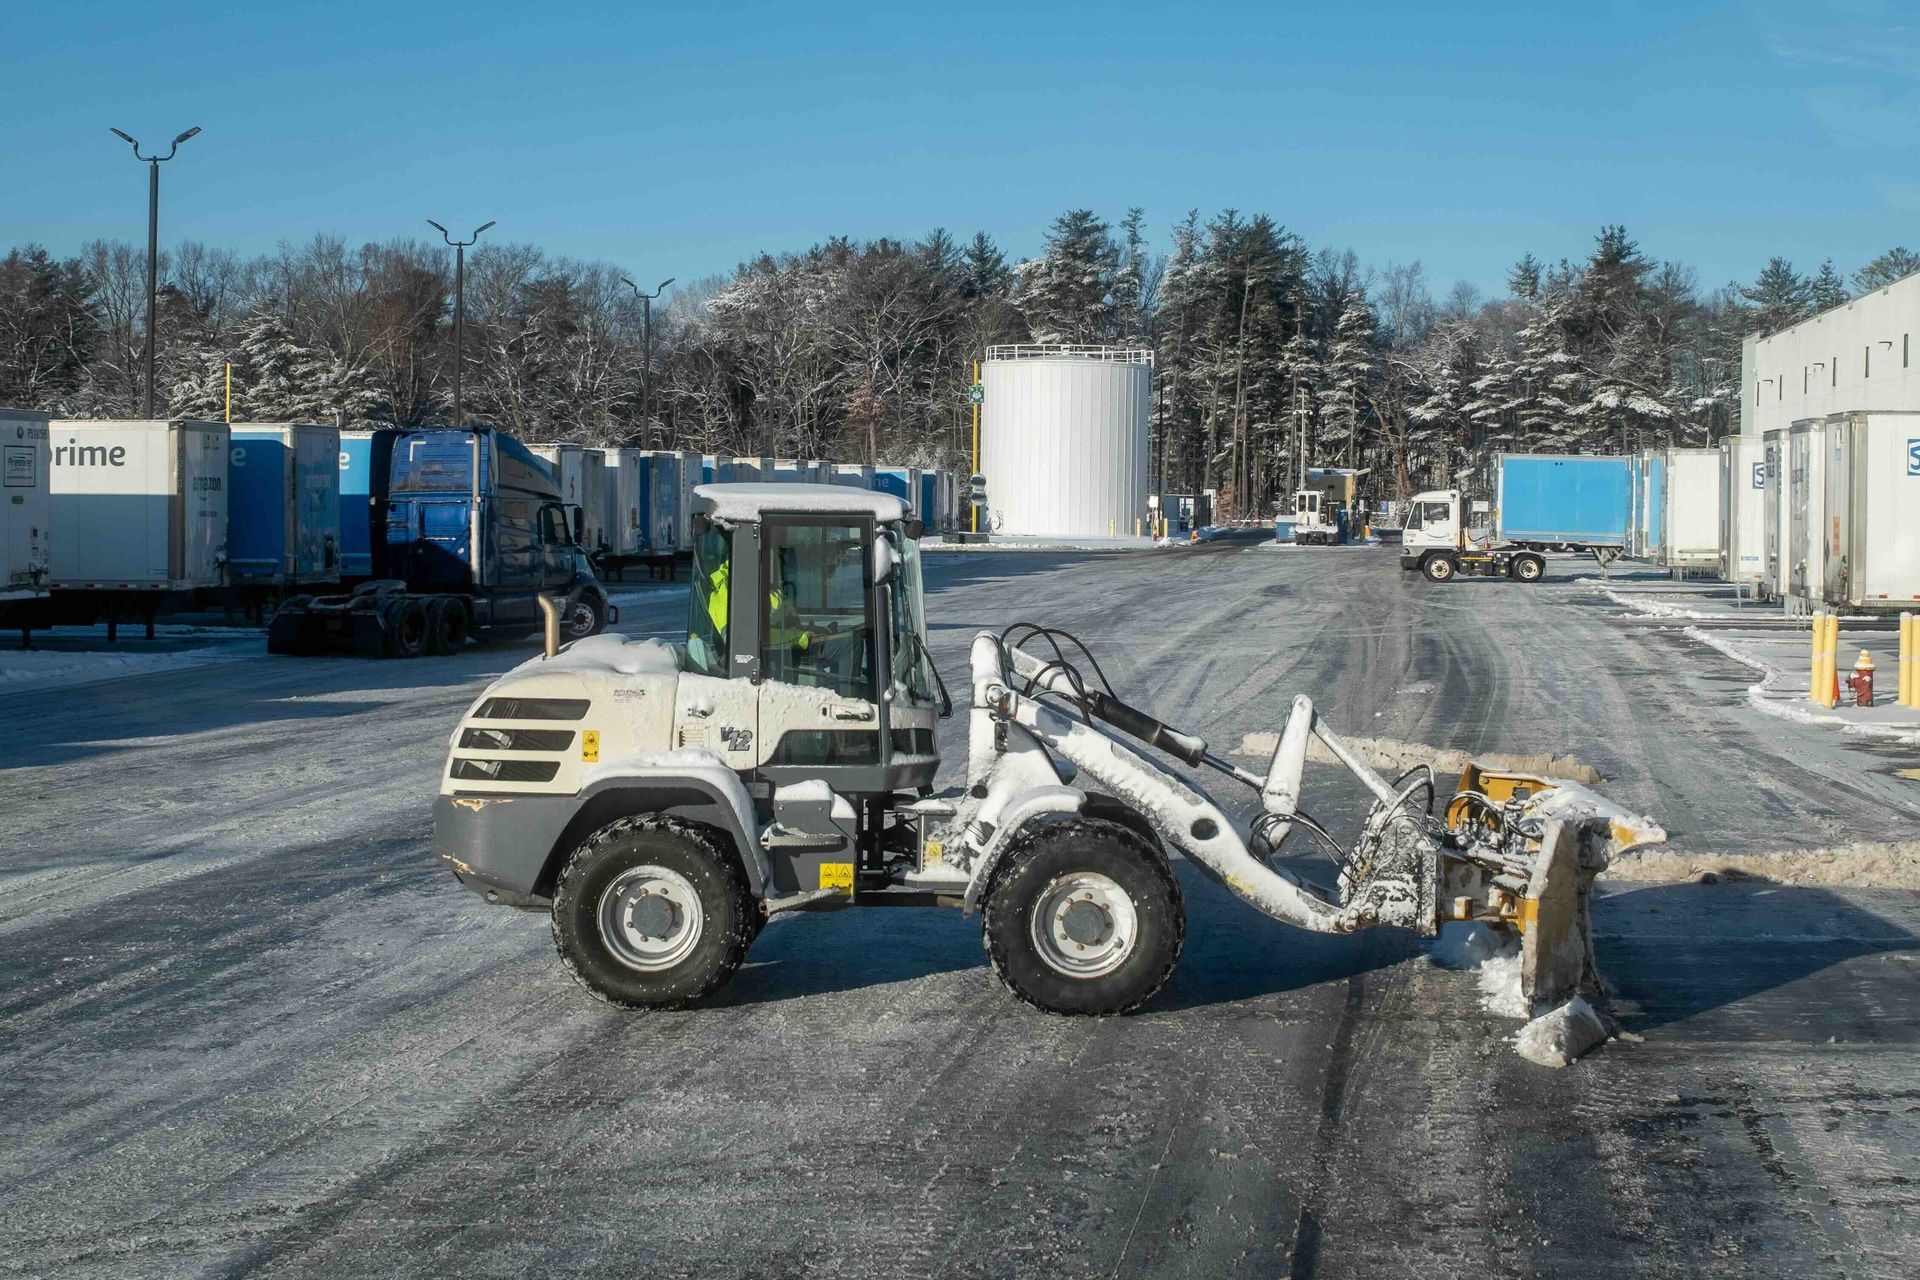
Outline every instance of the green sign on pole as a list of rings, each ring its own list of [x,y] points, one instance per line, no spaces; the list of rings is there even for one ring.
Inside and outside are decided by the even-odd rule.
[[[979,382],[969,386],[968,399],[971,404],[978,405],[984,403],[984,388]]]

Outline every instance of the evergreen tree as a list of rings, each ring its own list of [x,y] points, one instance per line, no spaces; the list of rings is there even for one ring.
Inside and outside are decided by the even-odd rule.
[[[1886,286],[1920,270],[1920,256],[1901,247],[1895,247],[1876,257],[1852,276],[1855,288],[1863,294]]]
[[[1850,298],[1844,283],[1830,260],[1823,261],[1818,273],[1809,285],[1810,307],[1815,312],[1826,311],[1842,305]]]
[[[1798,322],[1809,314],[1812,292],[1811,283],[1794,271],[1790,262],[1780,256],[1771,258],[1754,283],[1741,290],[1741,295],[1753,308],[1751,319],[1754,327],[1764,333],[1774,332]]]
[[[1117,332],[1114,287],[1120,253],[1111,236],[1109,225],[1088,210],[1072,210],[1057,218],[1047,235],[1042,257],[1019,264],[1014,297],[1037,343],[1097,344],[1113,341]]]
[[[1336,458],[1342,466],[1356,465],[1369,405],[1368,391],[1375,364],[1375,317],[1363,291],[1349,298],[1336,323],[1320,382],[1320,441],[1330,463]]]

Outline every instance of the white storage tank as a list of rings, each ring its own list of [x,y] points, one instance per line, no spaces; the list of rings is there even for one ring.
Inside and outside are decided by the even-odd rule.
[[[1761,587],[1766,577],[1766,541],[1764,525],[1767,465],[1764,459],[1764,441],[1757,437],[1730,436],[1723,439],[1719,447],[1721,472],[1720,518],[1720,575],[1723,580],[1744,587]]]
[[[230,432],[226,423],[181,420],[63,421],[52,423],[51,491],[53,528],[52,583],[55,590],[120,593],[183,591],[224,585],[228,546],[228,480]]]
[[[4,463],[4,475],[0,479],[0,579],[0,604],[43,597],[48,590],[50,573],[51,525],[49,415],[24,411],[0,410],[0,463]]]
[[[981,470],[986,479],[987,525],[993,533],[1015,536],[1086,538],[1144,535],[1148,513],[1148,433],[1153,355],[1150,350],[1069,346],[999,346],[989,348],[982,372]]]
[[[1920,411],[1855,411],[1830,415],[1825,423],[1824,601],[1829,605],[1854,611],[1891,612],[1920,607]]]

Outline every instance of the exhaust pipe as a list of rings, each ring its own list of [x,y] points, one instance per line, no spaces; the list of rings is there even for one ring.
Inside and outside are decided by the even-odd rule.
[[[549,658],[555,657],[559,650],[559,634],[560,616],[559,605],[550,597],[541,593],[536,598],[544,620],[544,657]]]

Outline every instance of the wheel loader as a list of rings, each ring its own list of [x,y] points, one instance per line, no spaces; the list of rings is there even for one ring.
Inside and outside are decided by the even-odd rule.
[[[1522,938],[1524,993],[1538,1011],[1595,987],[1588,905],[1594,875],[1613,850],[1663,838],[1658,828],[1572,783],[1470,768],[1450,795],[1426,765],[1391,779],[1379,773],[1299,695],[1264,771],[1253,772],[1117,696],[1093,655],[1071,635],[1031,623],[980,632],[971,643],[965,782],[938,794],[936,723],[954,707],[927,647],[917,520],[891,495],[825,485],[723,484],[699,487],[687,640],[672,645],[603,635],[548,650],[493,682],[455,728],[436,808],[434,847],[460,880],[490,901],[548,913],[561,960],[592,995],[626,1009],[680,1007],[711,995],[732,977],[767,920],[786,912],[894,906],[948,907],[980,916],[991,970],[1023,1001],[1058,1014],[1111,1015],[1138,1009],[1171,975],[1187,931],[1175,855],[1259,913],[1327,934],[1390,926],[1432,936],[1447,921],[1479,921]],[[1301,794],[1313,745],[1362,781],[1373,801],[1350,848],[1307,813]],[[1312,839],[1333,861],[1318,878],[1299,871],[1298,842]],[[1202,771],[1243,789],[1227,804],[1200,785]]]

